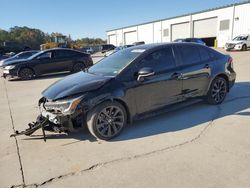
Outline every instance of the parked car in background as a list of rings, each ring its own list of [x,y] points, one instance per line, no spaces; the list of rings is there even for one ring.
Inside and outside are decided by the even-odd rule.
[[[102,53],[106,53],[107,51],[114,50],[116,47],[114,45],[110,44],[104,44],[106,45],[101,45],[101,49]]]
[[[105,55],[106,57],[121,50],[134,46],[135,45],[123,45],[125,46],[120,46],[115,48],[115,49],[105,53]]]
[[[207,44],[205,42],[198,38],[185,38],[183,39],[177,39],[173,41],[176,42],[191,42],[200,44],[205,45]]]
[[[225,44],[225,49],[228,51],[233,50],[237,50],[246,51],[250,46],[250,35],[242,35],[235,37],[233,40],[229,41]]]
[[[144,41],[140,41],[139,42],[135,42],[131,45],[137,46],[135,45],[142,45],[146,43]]]
[[[0,67],[4,66],[6,63],[12,61],[22,59],[26,59],[39,52],[38,50],[33,50],[31,51],[27,51],[21,52],[13,56],[0,61]]]
[[[30,79],[34,77],[39,75],[52,73],[69,71],[74,72],[78,72],[93,65],[92,59],[90,55],[82,52],[70,49],[60,48],[45,50],[35,54],[27,59],[23,59],[7,62],[4,66],[3,74],[4,78],[9,77],[19,77],[24,80]]]
[[[89,54],[93,54],[94,52],[93,48],[89,47],[83,47],[79,49],[81,51]]]
[[[10,57],[9,55],[4,54],[0,54],[0,61],[6,59]]]
[[[88,69],[87,72],[81,72],[69,76],[55,83],[42,92],[43,97],[39,100],[39,104],[41,112],[41,117],[50,121],[55,128],[48,127],[49,130],[69,131],[81,129],[86,125],[92,135],[99,139],[108,140],[118,135],[128,123],[132,123],[134,120],[143,118],[153,111],[160,110],[174,104],[194,98],[201,98],[206,100],[210,104],[216,105],[222,103],[235,82],[236,74],[233,68],[233,62],[231,57],[220,53],[203,45],[191,43],[168,43],[164,44],[156,44],[135,46],[121,50],[114,54],[103,59]]]

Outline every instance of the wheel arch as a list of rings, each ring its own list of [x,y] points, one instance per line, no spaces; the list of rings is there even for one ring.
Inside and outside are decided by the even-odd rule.
[[[127,122],[128,124],[132,123],[132,119],[129,109],[128,105],[121,99],[116,97],[109,97],[107,98],[108,97],[104,98],[103,99],[98,101],[98,102],[96,101],[94,105],[90,105],[87,111],[84,112],[87,113],[99,105],[105,102],[113,102],[113,101],[117,102],[123,106],[126,112],[127,116]]]
[[[32,70],[35,76],[36,74],[36,73],[34,69],[28,66],[23,66],[19,68],[17,72],[17,76],[19,76],[19,73],[21,70],[26,68]]]
[[[84,61],[76,60],[75,61],[74,60],[72,64],[72,68],[77,64],[81,64],[85,66],[86,68],[86,63]]]
[[[208,92],[211,85],[214,79],[216,79],[218,77],[224,78],[226,80],[227,84],[227,92],[229,92],[229,79],[228,75],[227,75],[224,73],[220,73],[216,75],[211,79],[211,80],[209,84],[209,88],[208,86],[207,91]]]

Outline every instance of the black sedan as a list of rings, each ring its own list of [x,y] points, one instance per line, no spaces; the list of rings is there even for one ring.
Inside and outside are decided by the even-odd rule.
[[[69,76],[53,84],[42,93],[43,97],[39,101],[39,105],[41,113],[39,118],[43,123],[51,122],[44,126],[45,130],[62,132],[65,131],[76,131],[86,125],[93,136],[106,140],[110,139],[118,135],[122,131],[126,124],[131,123],[135,120],[146,116],[153,111],[162,109],[168,107],[173,104],[195,98],[205,99],[210,104],[216,105],[222,103],[236,80],[236,74],[233,68],[233,61],[231,57],[220,53],[203,45],[192,43],[168,43],[166,44],[160,44],[144,45],[127,48],[116,53],[102,60],[88,69],[87,72],[80,72]]]
[[[82,52],[70,49],[62,49],[58,48],[56,49],[51,49],[40,52],[35,54],[27,59],[15,60],[16,61],[7,62],[4,66],[3,77],[19,77],[24,80],[30,79],[34,77],[39,75],[52,73],[69,71],[74,72],[78,72],[93,65],[92,59],[90,55]]]

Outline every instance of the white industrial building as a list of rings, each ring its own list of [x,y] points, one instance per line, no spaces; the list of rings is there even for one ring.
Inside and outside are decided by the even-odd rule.
[[[238,35],[243,34],[250,34],[250,1],[244,2],[230,5],[207,10],[170,18],[140,24],[116,29],[111,30],[107,31],[107,37],[108,43],[117,46],[126,45],[131,44],[135,42],[143,41],[147,44],[148,43],[153,43],[170,42],[178,38],[187,38],[191,37],[200,38],[210,46],[218,45],[216,47],[223,47],[227,41],[233,38]]]

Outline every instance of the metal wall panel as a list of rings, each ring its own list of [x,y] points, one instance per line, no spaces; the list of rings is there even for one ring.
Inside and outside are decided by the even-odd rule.
[[[135,31],[130,31],[132,32],[128,32],[124,33],[124,37],[125,41],[124,43],[127,45],[134,44],[132,43],[137,42],[137,32]]]
[[[174,41],[176,39],[182,38],[186,38],[190,37],[190,23],[188,22],[183,23],[175,24],[171,25],[171,40]]]
[[[215,37],[217,36],[217,17],[213,17],[215,18],[210,18],[201,20],[197,20],[193,21],[193,25],[194,37],[200,38],[204,38]]]
[[[118,45],[116,43],[116,35],[109,35],[109,38],[108,43],[111,44],[116,45],[114,46]]]

